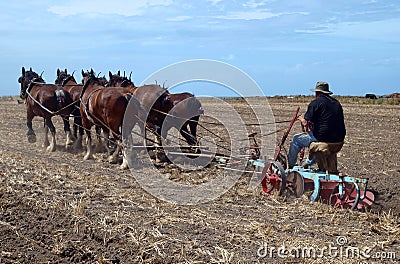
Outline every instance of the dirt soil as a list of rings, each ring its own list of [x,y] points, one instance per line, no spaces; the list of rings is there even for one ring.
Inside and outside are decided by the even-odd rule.
[[[65,139],[60,118],[54,118],[58,132],[57,152],[49,153],[41,146],[43,134],[43,121],[38,118],[34,120],[34,127],[39,141],[30,145],[26,137],[26,114],[25,105],[14,102],[0,102],[0,263],[351,263],[394,263],[400,259],[400,201],[398,193],[400,173],[399,142],[400,105],[368,105],[343,103],[347,130],[346,142],[338,157],[339,170],[355,177],[369,178],[369,189],[375,193],[377,203],[365,212],[336,209],[318,202],[311,202],[304,196],[300,198],[271,196],[265,195],[260,186],[249,190],[250,175],[244,175],[223,195],[209,202],[195,205],[182,205],[164,201],[144,191],[129,171],[121,171],[116,164],[108,164],[106,154],[97,154],[95,160],[83,161],[84,151],[66,151],[63,145]],[[211,180],[219,170],[212,166],[199,171],[185,171],[166,165],[159,168],[168,179],[189,184],[201,184]],[[291,118],[297,105],[304,111],[310,99],[298,100],[288,98],[269,100],[276,121],[285,121]],[[230,100],[231,105],[251,124],[253,114],[241,100]],[[207,128],[222,137],[226,134],[221,126],[206,124]],[[307,248],[317,251],[315,256],[297,255],[295,250]],[[302,130],[297,123],[289,137]],[[346,253],[349,248],[358,250],[354,256]],[[211,133],[200,128],[200,136],[207,134],[212,137]],[[277,129],[285,128],[288,123],[277,123]],[[322,249],[333,248],[334,253]]]

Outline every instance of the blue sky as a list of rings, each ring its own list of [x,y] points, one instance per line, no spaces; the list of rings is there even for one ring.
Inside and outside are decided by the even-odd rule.
[[[394,0],[309,0],[305,1],[283,0],[253,0],[243,1],[211,0],[207,1],[157,0],[126,1],[122,0],[70,0],[58,1],[43,0],[39,1],[0,1],[0,30],[2,40],[0,44],[0,64],[2,76],[0,95],[15,95],[19,93],[18,79],[22,66],[31,67],[38,73],[44,71],[43,77],[48,82],[54,82],[57,68],[65,68],[79,76],[81,70],[92,68],[105,74],[110,70],[133,71],[133,80],[138,83],[157,70],[170,64],[191,59],[211,59],[225,62],[241,69],[252,77],[260,86],[266,95],[312,94],[309,89],[318,81],[327,81],[336,95],[363,95],[367,93],[386,94],[400,91],[399,78],[400,74],[400,1]],[[210,88],[210,95],[223,95]],[[186,84],[185,89],[191,90]]]

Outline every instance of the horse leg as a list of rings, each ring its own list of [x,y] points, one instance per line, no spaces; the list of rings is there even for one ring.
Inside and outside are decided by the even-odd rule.
[[[188,126],[187,122],[185,123],[184,123],[180,130],[180,134],[185,138],[186,142],[190,145],[195,145],[195,141],[190,133],[189,134]]]
[[[104,129],[103,127],[102,136],[104,139],[104,141],[101,141],[101,138],[99,144],[96,148],[96,150],[103,153],[105,148],[107,152],[110,156],[112,151],[110,148],[108,142],[109,144],[109,139],[110,133],[108,129]]]
[[[74,138],[77,138],[77,134],[78,128],[76,121],[77,123],[76,118],[75,116],[74,118],[73,127],[73,131],[72,133]]]
[[[192,135],[192,139],[194,143],[194,144],[192,145],[197,144],[197,127],[200,116],[196,116],[192,118],[191,118],[188,123],[189,123],[190,133]]]
[[[27,125],[28,129],[27,134],[28,142],[31,143],[35,143],[36,141],[36,135],[33,129],[32,121],[34,116],[28,113],[27,116]],[[29,108],[28,111],[29,113]]]
[[[70,148],[73,143],[71,131],[70,129],[69,116],[62,116],[64,126],[64,130],[66,134],[66,149]]]
[[[167,158],[163,149],[162,151],[160,148],[156,148],[156,163],[162,163],[167,161]],[[162,137],[157,135],[155,137],[155,142],[157,142],[156,146],[162,147]]]
[[[56,130],[53,124],[50,116],[45,118],[46,125],[50,131],[51,133],[51,139],[50,144],[47,148],[47,151],[52,152],[54,152],[56,149],[56,139],[55,134],[56,136]]]
[[[49,129],[45,121],[44,128],[44,138],[43,147],[46,148],[50,145],[49,138],[48,140],[48,135]]]
[[[138,168],[139,164],[137,158],[137,154],[134,150],[133,145],[132,131],[135,125],[137,124],[140,128],[141,134],[143,137],[143,146],[146,146],[146,139],[145,132],[146,130],[145,123],[140,121],[137,117],[134,117],[132,121],[125,123],[122,127],[123,131],[122,132],[123,137],[122,142],[122,155],[123,159],[122,163],[120,167],[121,170],[129,169],[129,164],[134,168]]]
[[[139,168],[139,164],[137,158],[137,153],[131,148],[130,150],[129,147],[131,145],[124,145],[127,143],[124,143],[122,149],[122,155],[123,159],[120,169],[125,170],[125,169],[129,169],[129,165],[128,160],[133,168]]]
[[[108,161],[113,164],[114,164],[118,162],[118,155],[121,149],[120,144],[121,146],[120,142],[115,143],[117,144],[117,145],[114,152],[109,156]]]
[[[84,156],[84,160],[94,159],[92,145],[92,141],[91,134],[90,130],[87,130],[86,135],[87,151],[86,155]]]
[[[101,136],[101,127],[97,126],[95,126],[96,137],[97,139],[96,152],[103,152],[104,149],[103,148],[104,144]]]
[[[74,118],[74,122],[73,126],[74,130],[74,135],[76,138],[74,145],[74,149],[81,149],[82,147],[82,142],[84,131],[82,124],[82,120],[81,116],[75,116]],[[79,133],[78,135],[78,131],[79,129]]]

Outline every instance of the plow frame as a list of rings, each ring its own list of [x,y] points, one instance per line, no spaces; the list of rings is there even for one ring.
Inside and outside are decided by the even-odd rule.
[[[346,209],[362,209],[371,205],[374,203],[374,193],[367,191],[368,183],[368,178],[357,178],[341,174],[343,173],[333,174],[311,168],[305,168],[302,166],[295,166],[291,169],[284,168],[284,164],[281,163],[282,151],[285,142],[295,122],[299,117],[298,113],[300,108],[298,107],[288,127],[277,146],[273,160],[263,160],[258,157],[255,159],[250,158],[245,164],[253,167],[253,174],[261,175],[261,183],[263,190],[267,195],[271,195],[276,189],[281,197],[285,192],[290,191],[297,197],[302,196],[307,186],[313,186],[311,195],[307,198],[312,201],[321,201],[329,204],[335,207],[340,207]],[[252,134],[248,137],[258,146],[255,139],[255,135]],[[299,156],[304,155],[304,148]]]

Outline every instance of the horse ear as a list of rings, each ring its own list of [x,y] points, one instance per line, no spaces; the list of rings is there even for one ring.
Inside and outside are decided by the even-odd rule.
[[[67,75],[67,69],[65,67],[65,72]]]
[[[110,70],[109,73],[109,77],[111,81],[112,75],[111,71]]]
[[[57,69],[57,75],[58,77],[60,73],[60,69]]]
[[[25,73],[25,69],[26,68],[22,67],[22,74],[24,77]]]
[[[84,76],[84,73],[83,68],[81,72],[82,76]]]
[[[32,67],[30,67],[30,71],[32,72]]]
[[[124,76],[123,77],[127,76],[125,74],[125,70],[124,72]]]
[[[94,71],[91,67],[91,72],[89,73],[94,74]]]
[[[118,70],[117,75],[120,76],[120,70]]]

